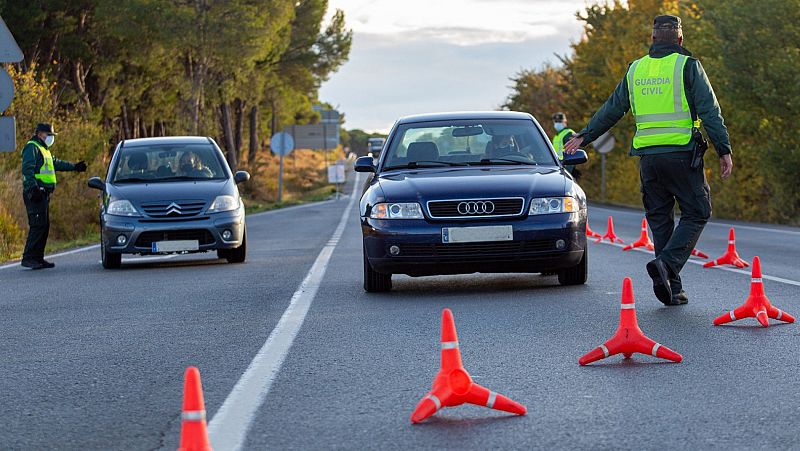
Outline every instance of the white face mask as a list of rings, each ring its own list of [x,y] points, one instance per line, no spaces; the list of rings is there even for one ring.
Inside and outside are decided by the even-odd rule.
[[[561,122],[555,122],[554,125],[555,130],[558,132],[562,131],[565,127],[565,124]]]
[[[54,143],[55,139],[55,136],[53,135],[48,135],[45,139],[45,141],[44,141],[47,147],[51,147]]]

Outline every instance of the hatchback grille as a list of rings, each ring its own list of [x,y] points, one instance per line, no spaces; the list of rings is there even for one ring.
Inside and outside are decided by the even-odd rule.
[[[431,218],[487,218],[505,216],[517,216],[523,214],[524,198],[496,198],[494,199],[474,199],[462,200],[428,201],[428,210]]]
[[[214,236],[208,230],[202,229],[187,229],[183,230],[147,231],[140,234],[134,246],[141,248],[152,248],[152,242],[184,240],[197,240],[201,246],[215,243]]]
[[[142,209],[147,216],[154,218],[167,218],[188,217],[200,214],[204,208],[207,202],[200,200],[187,200],[185,201],[166,201],[146,203],[141,205]]]
[[[540,252],[555,251],[555,240],[532,240],[530,241],[515,241],[480,243],[456,243],[412,244],[398,245],[400,252],[399,256],[409,257],[413,256],[424,257],[481,257],[490,256],[521,255]]]

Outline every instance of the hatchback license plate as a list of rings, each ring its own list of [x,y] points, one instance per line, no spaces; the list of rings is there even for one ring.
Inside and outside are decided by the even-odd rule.
[[[490,242],[501,241],[513,241],[513,227],[510,225],[502,226],[461,227],[442,228],[442,243]]]
[[[176,240],[172,241],[152,242],[152,252],[169,252],[192,251],[199,250],[199,240]]]

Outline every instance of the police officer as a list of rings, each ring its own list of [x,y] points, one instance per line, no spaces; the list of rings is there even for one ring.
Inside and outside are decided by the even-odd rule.
[[[54,264],[44,260],[44,253],[49,231],[49,199],[56,186],[56,171],[73,171],[84,172],[87,168],[85,162],[81,161],[75,164],[54,158],[49,150],[54,142],[56,134],[51,124],[39,123],[36,128],[34,136],[28,141],[22,152],[23,197],[27,212],[29,225],[29,231],[25,246],[21,265],[35,270],[54,267]]]
[[[652,280],[655,296],[666,305],[680,305],[688,302],[688,297],[683,290],[679,275],[711,214],[710,192],[702,165],[695,169],[690,168],[695,141],[693,132],[701,121],[720,159],[721,176],[724,180],[730,175],[733,167],[729,137],[715,94],[701,64],[683,46],[681,19],[675,16],[664,15],[655,17],[651,46],[647,55],[631,63],[625,77],[587,126],[565,145],[565,152],[569,154],[592,142],[618,122],[629,109],[637,122],[630,154],[639,156],[642,198],[648,221],[653,232],[656,258],[645,266]],[[680,223],[675,229],[673,211],[676,200],[681,211]]]
[[[574,136],[575,132],[573,129],[569,128],[566,116],[563,112],[558,112],[552,115],[553,126],[557,134],[552,139],[552,144],[560,161],[564,159],[564,145]],[[565,168],[577,180],[581,173],[576,169],[574,165],[566,165]]]

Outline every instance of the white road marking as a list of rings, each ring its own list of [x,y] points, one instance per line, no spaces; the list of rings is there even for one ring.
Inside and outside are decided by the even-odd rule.
[[[764,274],[761,278],[795,286],[800,286],[800,281],[793,280]],[[751,271],[727,266],[714,266],[710,269],[717,269],[751,276]],[[706,263],[706,260],[698,260],[690,258],[687,262],[701,266]],[[654,256],[654,253],[643,248],[634,248],[633,250],[646,253]],[[625,246],[615,243],[611,243],[604,241],[602,243],[622,248]]]
[[[220,450],[240,450],[243,446],[250,426],[258,410],[263,403],[300,329],[321,284],[331,257],[342,235],[357,197],[352,195],[330,240],[325,244],[311,268],[291,299],[289,305],[266,341],[212,419],[208,426],[209,437],[213,448]],[[360,174],[357,173],[355,182],[357,187]]]
[[[45,258],[48,259],[56,258],[64,256],[83,252],[99,248],[101,245],[97,244],[70,250],[46,256]],[[20,261],[15,261],[17,262],[7,264],[0,266],[0,270],[6,269],[14,267],[20,267]]]

